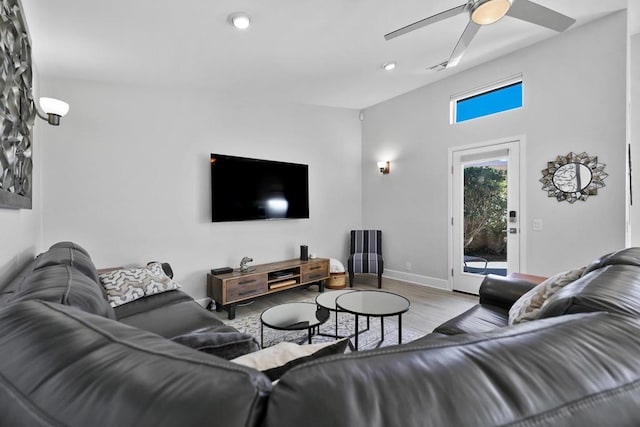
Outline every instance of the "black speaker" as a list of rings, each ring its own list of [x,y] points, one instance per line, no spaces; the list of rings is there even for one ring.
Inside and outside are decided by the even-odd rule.
[[[211,274],[214,275],[219,275],[233,272],[233,269],[229,267],[223,267],[219,268],[211,269]]]
[[[301,245],[300,248],[300,260],[307,261],[308,259],[308,246],[306,245]]]

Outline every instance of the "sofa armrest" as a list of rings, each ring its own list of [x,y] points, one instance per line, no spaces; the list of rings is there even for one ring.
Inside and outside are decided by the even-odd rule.
[[[523,279],[511,277],[507,277],[489,274],[484,279],[480,287],[479,293],[480,299],[480,304],[496,306],[502,308],[509,309],[520,297],[537,285],[536,284]]]

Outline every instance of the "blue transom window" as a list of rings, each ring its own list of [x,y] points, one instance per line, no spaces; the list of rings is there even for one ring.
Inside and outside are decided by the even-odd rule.
[[[497,85],[493,85],[481,91],[466,96],[464,95],[452,98],[452,123],[457,123],[498,113],[519,108],[523,106],[523,84],[521,78],[517,81],[513,81]]]

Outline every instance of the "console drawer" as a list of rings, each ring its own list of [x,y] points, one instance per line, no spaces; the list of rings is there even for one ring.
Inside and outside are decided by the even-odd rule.
[[[232,301],[248,298],[254,295],[260,295],[268,291],[267,280],[268,282],[268,275],[266,274],[260,274],[226,280],[225,284],[226,286],[226,299],[225,303],[234,302]]]
[[[303,283],[324,280],[329,277],[329,260],[325,261],[320,261],[307,264],[301,266],[301,280]]]

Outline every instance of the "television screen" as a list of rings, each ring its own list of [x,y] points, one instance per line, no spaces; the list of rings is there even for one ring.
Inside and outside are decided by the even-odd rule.
[[[255,159],[215,154],[211,154],[212,222],[291,218],[309,218],[308,185],[308,165]]]

